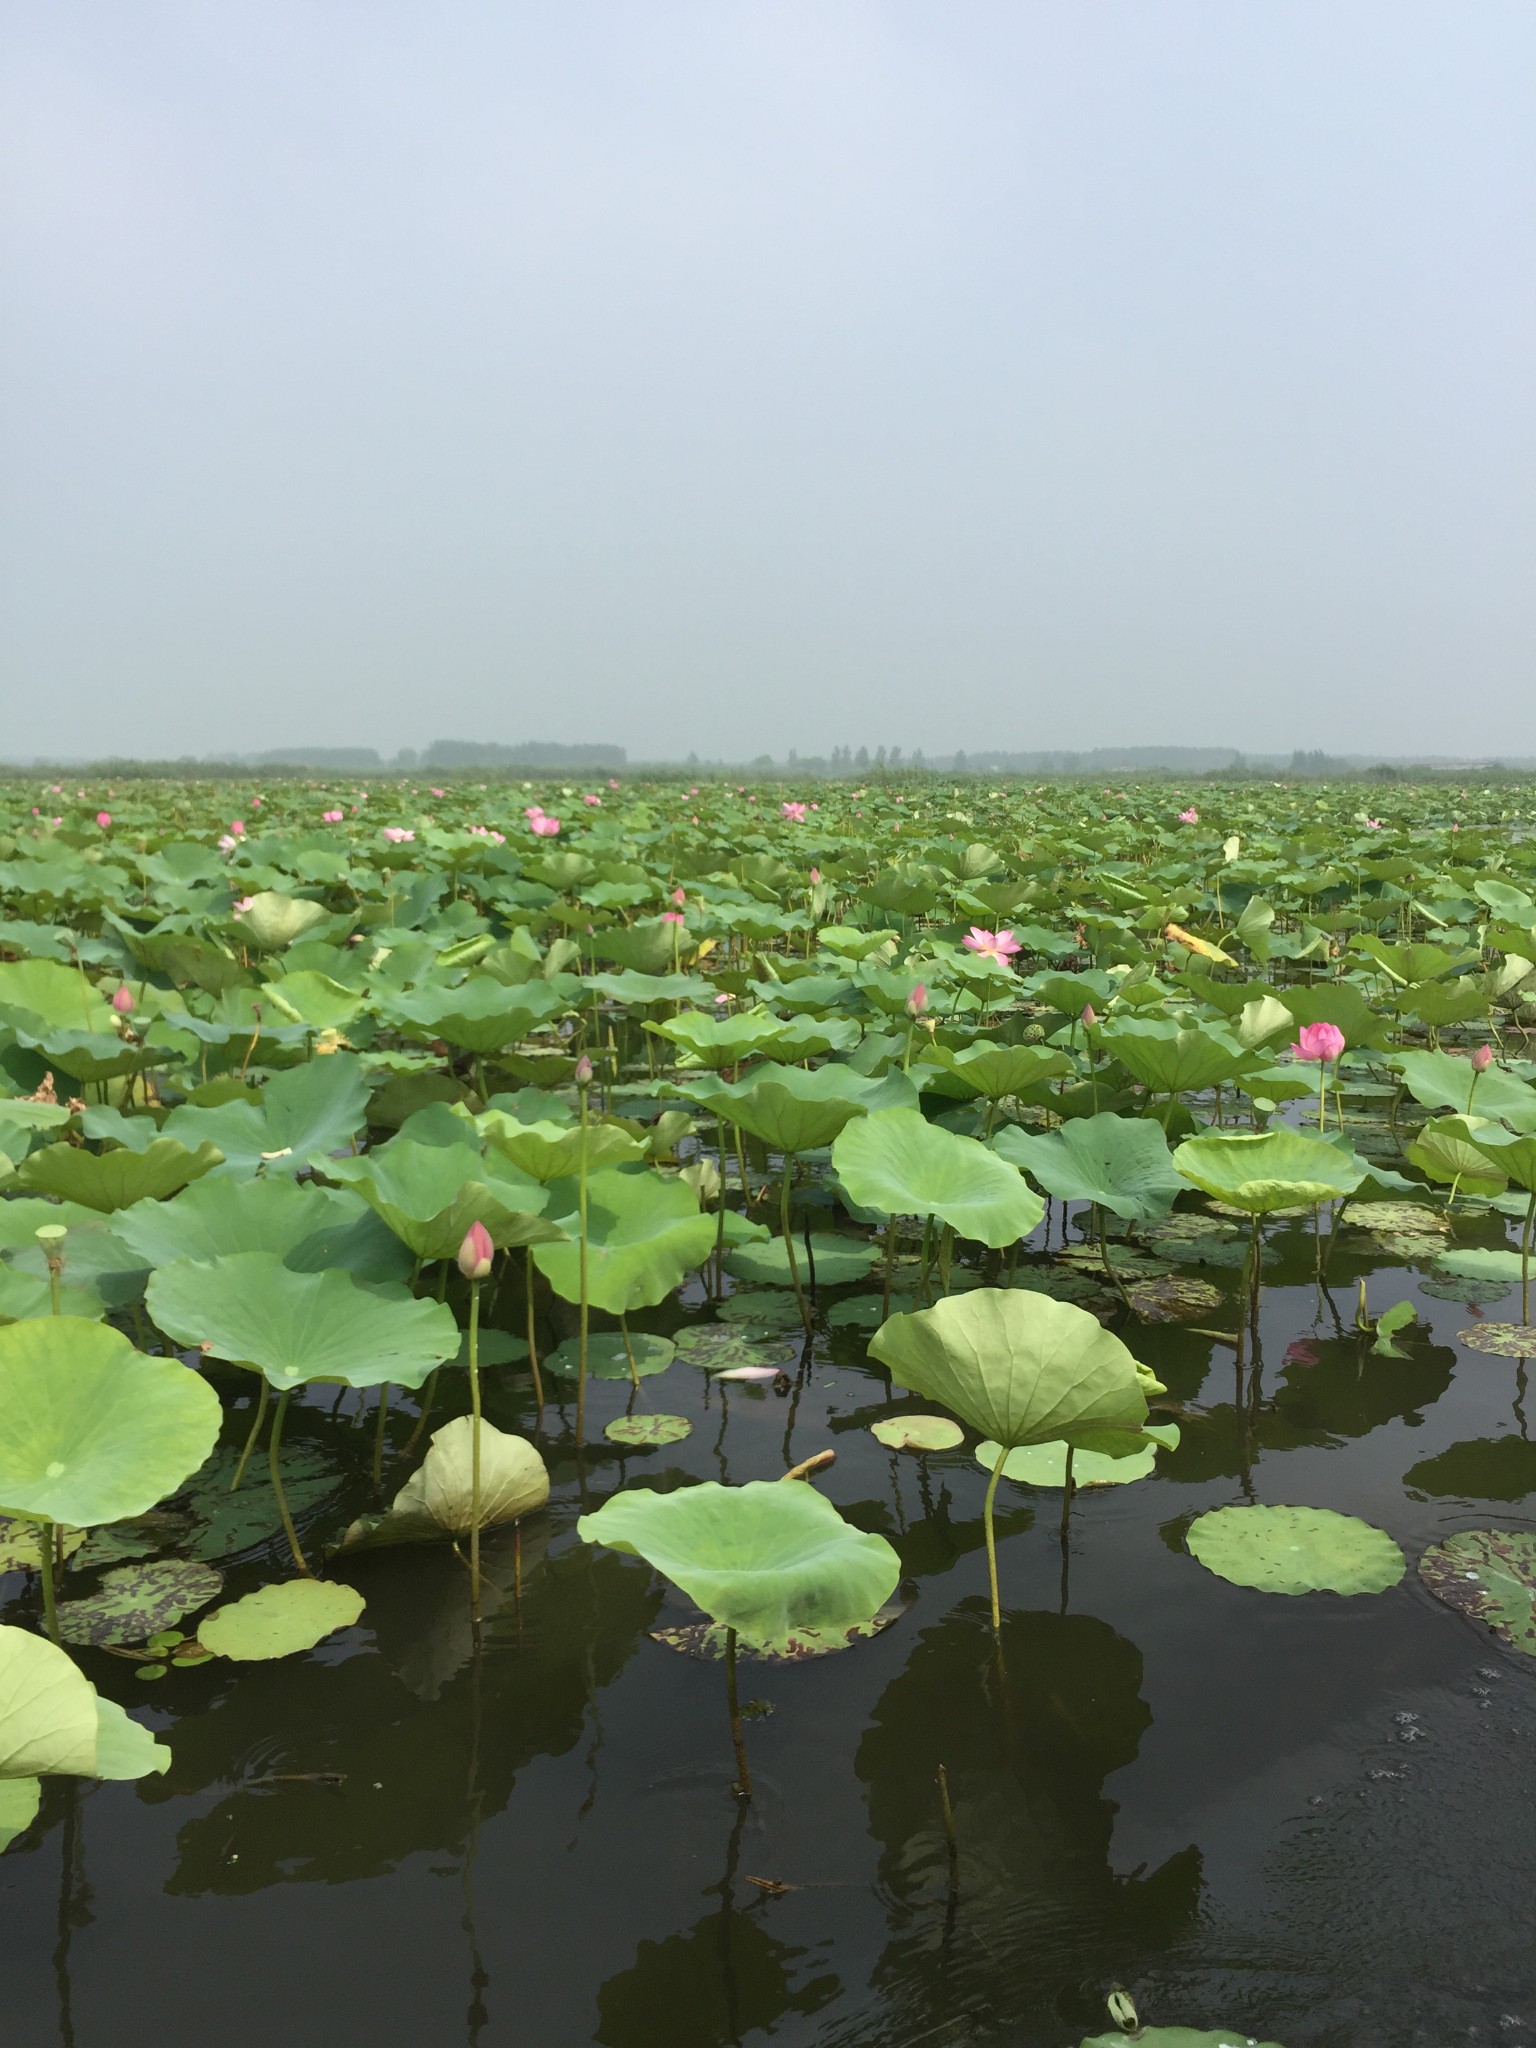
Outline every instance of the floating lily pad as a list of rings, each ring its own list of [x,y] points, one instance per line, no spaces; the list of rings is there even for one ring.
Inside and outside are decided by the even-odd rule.
[[[197,1526],[190,1515],[163,1510],[151,1510],[148,1514],[93,1529],[81,1546],[75,1561],[80,1570],[109,1566],[151,1556],[162,1550],[183,1544]]]
[[[631,1377],[630,1358],[621,1332],[588,1333],[588,1377],[612,1381],[628,1381]],[[633,1352],[635,1373],[641,1378],[662,1373],[676,1356],[677,1347],[671,1340],[647,1333],[631,1333],[629,1342]],[[550,1372],[560,1376],[574,1378],[579,1376],[579,1339],[568,1338],[542,1361]]]
[[[1173,1246],[1208,1239],[1246,1241],[1246,1237],[1236,1224],[1209,1213],[1191,1211],[1179,1213],[1142,1226],[1139,1234],[1170,1254]]]
[[[744,1661],[779,1663],[804,1661],[840,1651],[881,1633],[904,1615],[905,1605],[895,1601],[880,1609],[871,1619],[844,1628],[822,1629],[807,1627],[792,1631],[782,1645],[773,1647],[738,1636],[737,1656]],[[716,1624],[701,1622],[650,1631],[652,1640],[702,1661],[724,1660],[728,1630]]]
[[[846,1235],[815,1234],[811,1239],[811,1261],[807,1260],[803,1239],[795,1239],[795,1256],[802,1287],[808,1285],[813,1262],[817,1285],[832,1286],[865,1279],[881,1253],[874,1244]],[[765,1242],[739,1246],[727,1255],[726,1270],[736,1278],[773,1287],[790,1287],[792,1283],[783,1238],[775,1237]]]
[[[754,1324],[767,1328],[798,1326],[800,1321],[799,1310],[792,1293],[770,1288],[757,1288],[738,1292],[717,1303],[716,1313],[721,1320]]]
[[[1102,1278],[1096,1281],[1088,1272],[1071,1267],[1021,1265],[1015,1273],[1012,1284],[1016,1289],[1038,1293],[1082,1307],[1095,1314],[1118,1305],[1119,1297]]]
[[[1210,1571],[1234,1584],[1282,1594],[1330,1591],[1348,1595],[1380,1592],[1398,1583],[1407,1567],[1402,1551],[1385,1532],[1358,1518],[1311,1507],[1257,1505],[1221,1508],[1200,1516],[1191,1524],[1185,1540],[1190,1553]]]
[[[1165,1263],[1153,1257],[1112,1243],[1108,1248],[1109,1268],[1124,1282],[1159,1277],[1166,1272]],[[1097,1244],[1070,1245],[1056,1254],[1057,1260],[1071,1269],[1092,1275],[1103,1275],[1105,1271],[1104,1258]]]
[[[1461,1531],[1425,1551],[1418,1565],[1420,1577],[1433,1596],[1470,1618],[1481,1621],[1515,1649],[1536,1657],[1536,1533],[1489,1530]]]
[[[628,1447],[647,1448],[681,1441],[691,1433],[692,1424],[684,1417],[666,1414],[651,1414],[616,1418],[605,1425],[605,1435],[612,1441]]]
[[[41,1569],[40,1541],[41,1532],[38,1524],[30,1521],[0,1519],[0,1573],[16,1571],[36,1572]],[[63,1532],[63,1555],[67,1559],[79,1551],[86,1540],[86,1532],[78,1529],[68,1529]]]
[[[282,1521],[271,1486],[266,1483],[266,1452],[254,1460],[239,1491],[231,1493],[230,1488],[240,1455],[236,1447],[225,1447],[199,1469],[186,1490],[186,1507],[200,1528],[188,1547],[193,1557],[208,1562],[226,1559],[270,1541],[282,1532]],[[330,1467],[321,1452],[298,1444],[281,1446],[278,1467],[291,1514],[298,1524],[341,1489],[342,1477]]]
[[[796,1362],[801,1352],[800,1342],[786,1340],[776,1332],[758,1331],[719,1324],[699,1324],[680,1330],[676,1337],[676,1353],[681,1362],[713,1371],[744,1365],[788,1366]]]
[[[1450,1219],[1444,1212],[1420,1203],[1387,1201],[1368,1203],[1353,1201],[1346,1208],[1344,1220],[1366,1230],[1375,1236],[1402,1234],[1413,1236],[1435,1235],[1444,1236],[1450,1231]]]
[[[1073,1449],[1072,1476],[1074,1489],[1131,1483],[1153,1473],[1157,1448],[1176,1448],[1180,1435],[1177,1425],[1149,1425],[1140,1430],[1119,1432],[1095,1431],[1096,1448],[1079,1446]],[[1019,1447],[1008,1452],[1003,1464],[1003,1477],[1042,1488],[1062,1489],[1065,1485],[1067,1445],[1063,1439],[1051,1442]],[[993,1471],[1000,1451],[999,1444],[987,1440],[977,1446],[975,1457],[984,1470]]]
[[[106,1573],[94,1594],[60,1603],[58,1610],[59,1635],[66,1642],[93,1646],[134,1644],[165,1628],[217,1596],[223,1584],[222,1575],[205,1563],[180,1560],[162,1560],[126,1564]]]
[[[1481,1279],[1444,1272],[1437,1266],[1432,1273],[1422,1278],[1418,1284],[1421,1292],[1435,1298],[1471,1305],[1483,1306],[1502,1299],[1510,1290],[1502,1281]]]
[[[871,1432],[879,1442],[891,1449],[923,1453],[950,1450],[963,1442],[964,1433],[960,1425],[947,1418],[931,1415],[910,1414],[883,1418],[870,1426]]]
[[[332,1633],[355,1624],[364,1609],[364,1597],[349,1586],[321,1580],[299,1579],[266,1586],[215,1612],[199,1625],[198,1638],[211,1653],[237,1661],[269,1660],[310,1650]]]
[[[1225,1298],[1222,1292],[1208,1282],[1187,1275],[1163,1274],[1159,1278],[1136,1281],[1127,1289],[1132,1308],[1142,1322],[1163,1323],[1193,1320],[1220,1308]]]
[[[1505,1357],[1526,1359],[1536,1356],[1536,1326],[1489,1322],[1458,1332],[1458,1341],[1470,1349]]]
[[[1080,2048],[1125,2048],[1128,2040],[1137,2048],[1279,2048],[1279,2043],[1258,2042],[1241,2027],[1211,2030],[1155,2026],[1140,2029],[1131,2037],[1118,2030],[1085,2039]]]

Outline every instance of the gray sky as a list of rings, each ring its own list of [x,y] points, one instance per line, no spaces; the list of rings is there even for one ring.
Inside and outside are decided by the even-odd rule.
[[[9,0],[0,13],[0,618],[5,754],[536,738],[617,740],[637,754],[1170,743],[1536,753],[1536,11],[1527,0],[696,0]]]

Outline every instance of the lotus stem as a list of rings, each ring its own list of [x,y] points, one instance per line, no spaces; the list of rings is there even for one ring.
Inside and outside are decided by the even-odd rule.
[[[314,1576],[303,1553],[281,1479],[280,1462],[281,1432],[291,1393],[288,1388],[279,1395],[274,1411],[269,1446],[269,1474],[283,1527],[288,1540],[294,1561],[299,1571],[307,1577]]]
[[[894,1255],[896,1222],[894,1216],[888,1219],[885,1230],[882,1305],[882,1322],[889,1320],[890,1313],[892,1273]]]
[[[56,1602],[55,1526],[49,1521],[40,1521],[36,1524],[46,1631],[49,1638],[56,1645],[60,1643]]]
[[[528,1246],[525,1251],[526,1331],[536,1404],[535,1427],[541,1426],[544,1406],[544,1395],[538,1355],[535,1322],[535,1269],[532,1246]]]
[[[382,1465],[389,1405],[389,1384],[386,1380],[380,1387],[374,1437],[371,1471],[372,1484],[376,1490],[382,1485]]]
[[[752,1787],[741,1725],[737,1684],[737,1631],[733,1628],[727,1628],[725,1661],[728,1703],[737,1777],[732,1787],[733,1794],[745,1804],[752,1799]]]
[[[723,1293],[723,1269],[726,1199],[726,1148],[723,1116],[717,1113],[717,1156],[719,1163],[719,1180],[715,1258],[715,1292],[717,1300]]]
[[[578,1089],[582,1140],[579,1168],[579,1307],[578,1376],[575,1440],[579,1447],[584,1441],[585,1403],[589,1337],[588,1258],[588,1169],[586,1135],[588,1127],[588,1087],[582,1084]]]
[[[264,1375],[259,1375],[259,1386],[251,1426],[229,1487],[230,1494],[238,1491],[243,1481],[248,1464],[260,1435],[268,1404],[269,1384]]]
[[[1522,1324],[1530,1325],[1529,1289],[1529,1270],[1533,1236],[1536,1232],[1536,1191],[1533,1191],[1529,1202],[1521,1239]]]
[[[471,1460],[470,1596],[472,1624],[478,1629],[480,1618],[481,1575],[480,1566],[481,1502],[481,1405],[478,1363],[479,1300],[481,1282],[471,1281],[468,1341],[468,1367],[470,1386],[472,1421]]]
[[[1074,1446],[1069,1442],[1066,1449],[1064,1473],[1062,1513],[1060,1527],[1060,1537],[1064,1547],[1069,1541],[1070,1508],[1074,1489],[1073,1471],[1074,1457]]]
[[[634,1392],[640,1392],[640,1381],[636,1359],[627,1322],[627,1316],[621,1312],[619,1318],[620,1330],[625,1350]]]
[[[801,1283],[791,1227],[791,1181],[793,1154],[784,1152],[781,1181],[780,1204],[781,1228],[789,1271],[803,1326],[809,1334],[813,1327],[811,1315]]]
[[[946,1842],[949,1890],[952,1897],[957,1892],[958,1864],[958,1851],[953,1812],[949,1790],[946,1767],[940,1763],[936,1774]]]
[[[999,1455],[991,1473],[985,1495],[983,1509],[984,1529],[989,1580],[992,1628],[995,1636],[1000,1636],[1001,1617],[994,1522],[994,1501],[1007,1453],[1006,1447],[999,1446]]]
[[[425,1430],[434,1405],[441,1367],[433,1367],[422,1393],[417,1421],[407,1442],[404,1455],[408,1458],[413,1454],[420,1439]]]

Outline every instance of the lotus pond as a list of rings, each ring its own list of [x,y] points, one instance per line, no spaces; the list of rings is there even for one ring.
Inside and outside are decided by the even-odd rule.
[[[986,786],[917,779],[860,786],[307,784],[0,787],[0,1879],[6,2048],[262,2043],[814,2044],[1352,2048],[1532,2038],[1536,2012],[1527,1907],[1536,1875],[1536,1447],[1528,1433],[1536,1186],[1536,806],[1523,786]]]

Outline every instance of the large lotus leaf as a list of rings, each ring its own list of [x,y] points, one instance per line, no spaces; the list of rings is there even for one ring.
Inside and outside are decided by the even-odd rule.
[[[1040,1487],[1058,1489],[1065,1487],[1067,1456],[1071,1448],[1073,1489],[1132,1483],[1153,1473],[1158,1448],[1176,1448],[1181,1434],[1176,1425],[1151,1425],[1141,1430],[1095,1430],[1075,1433],[1071,1446],[1064,1440],[1019,1446],[1006,1452],[995,1442],[984,1441],[976,1447],[977,1462],[990,1473],[1001,1457],[1004,1478]]]
[[[605,1166],[637,1162],[645,1156],[645,1145],[620,1126],[592,1121],[585,1127],[544,1122],[524,1123],[493,1109],[476,1120],[491,1147],[521,1171],[542,1184],[579,1173],[584,1156],[589,1174]]]
[[[142,1295],[145,1267],[114,1229],[106,1227],[99,1216],[91,1215],[87,1223],[70,1228],[59,1246],[64,1258],[61,1312],[97,1318],[107,1310],[127,1305]],[[6,1253],[0,1266],[0,1317],[16,1320],[52,1313],[48,1252],[40,1241]]]
[[[985,1288],[941,1301],[932,1308],[892,1317],[870,1342],[870,1355],[889,1368],[894,1383],[941,1402],[984,1436],[1009,1448],[1058,1439],[1087,1426],[1140,1428],[1148,1410],[1134,1359],[1126,1346],[1087,1311],[1032,1291]]]
[[[1385,1532],[1355,1517],[1310,1507],[1247,1505],[1216,1509],[1196,1518],[1185,1536],[1189,1552],[1209,1570],[1237,1585],[1284,1594],[1331,1591],[1347,1595],[1380,1592],[1398,1583],[1406,1568],[1402,1551]]]
[[[105,1573],[96,1590],[87,1596],[58,1604],[59,1634],[65,1642],[93,1646],[135,1644],[175,1624],[185,1615],[217,1596],[222,1586],[222,1575],[205,1563],[166,1559],[128,1563]]]
[[[662,1301],[690,1270],[702,1264],[716,1244],[717,1218],[700,1212],[693,1189],[646,1166],[606,1168],[588,1177],[588,1302],[615,1316]],[[543,1243],[534,1248],[534,1262],[562,1298],[580,1300],[581,1263],[579,1242]],[[575,1181],[553,1183],[551,1207],[558,1214],[569,1239],[579,1233],[578,1191]]]
[[[909,1080],[897,1069],[873,1080],[840,1063],[807,1070],[798,1067],[758,1066],[730,1085],[709,1074],[690,1081],[686,1088],[665,1084],[660,1092],[689,1097],[711,1114],[719,1114],[779,1152],[797,1153],[829,1145],[848,1122],[861,1115],[891,1108],[917,1109],[917,1092]]]
[[[560,1224],[544,1213],[552,1204],[546,1188],[508,1163],[487,1161],[476,1145],[444,1146],[398,1137],[376,1152],[326,1162],[327,1177],[356,1191],[418,1258],[436,1260],[454,1257],[472,1223],[481,1222],[498,1248],[560,1241],[563,1235]]]
[[[0,1780],[50,1775],[93,1775],[97,1745],[96,1695],[90,1683],[63,1650],[31,1631],[0,1625]]]
[[[35,1818],[41,1806],[41,1783],[34,1775],[12,1778],[0,1777],[0,1854],[22,1834]]]
[[[112,1231],[146,1266],[159,1267],[187,1257],[206,1262],[242,1252],[270,1251],[298,1271],[344,1268],[362,1280],[378,1282],[407,1278],[413,1265],[409,1251],[360,1197],[348,1189],[329,1188],[285,1178],[240,1182],[216,1174],[198,1182],[169,1202],[145,1201],[117,1214]]]
[[[356,990],[350,989],[321,972],[302,970],[286,974],[277,980],[263,983],[262,992],[278,1013],[291,1021],[312,1026],[319,1031],[332,1030],[345,1031],[365,1006],[366,998]]]
[[[1017,1096],[1073,1071],[1073,1060],[1064,1052],[1043,1046],[976,1043],[954,1053],[935,1042],[931,1049],[931,1058],[960,1080],[971,1094],[995,1100],[1005,1096]]]
[[[1474,1530],[1459,1531],[1426,1550],[1419,1562],[1419,1575],[1430,1592],[1457,1611],[1484,1623],[1513,1648],[1536,1657],[1536,1535],[1529,1531]]]
[[[898,1555],[883,1537],[856,1531],[821,1494],[806,1483],[757,1481],[733,1488],[706,1481],[668,1494],[631,1488],[612,1497],[595,1513],[582,1516],[576,1527],[582,1539],[641,1557],[666,1576],[716,1622],[768,1647],[783,1647],[797,1630],[841,1630],[869,1620],[891,1594],[901,1573]]]
[[[347,1549],[461,1537],[472,1528],[472,1476],[473,1418],[461,1415],[434,1432],[422,1466],[399,1492],[387,1513],[352,1524],[342,1541]],[[544,1505],[550,1493],[549,1477],[542,1459],[532,1443],[480,1422],[480,1521],[483,1529],[514,1521]]]
[[[1536,1193],[1536,1137],[1528,1133],[1513,1134],[1496,1123],[1479,1119],[1465,1121],[1464,1126],[1471,1141],[1501,1176],[1529,1193]]]
[[[392,997],[388,1007],[389,1016],[403,1023],[413,1037],[442,1040],[482,1056],[523,1040],[568,1005],[559,991],[546,982],[528,982],[511,988],[484,973],[456,989],[425,987]]]
[[[241,1100],[208,1107],[184,1105],[170,1112],[162,1133],[191,1145],[211,1141],[224,1155],[223,1174],[248,1176],[261,1171],[270,1176],[296,1173],[351,1144],[365,1120],[369,1096],[367,1081],[356,1057],[338,1052],[277,1073],[264,1086],[259,1104]]]
[[[1096,1035],[1100,1048],[1114,1056],[1142,1084],[1157,1093],[1173,1094],[1200,1090],[1226,1083],[1262,1064],[1262,1060],[1220,1025],[1182,1025],[1172,1019],[1117,1017],[1100,1026]]]
[[[175,1359],[144,1357],[117,1330],[79,1318],[51,1317],[0,1328],[0,1510],[85,1528],[142,1514],[175,1490],[204,1462],[217,1436],[223,1411],[209,1383]]]
[[[795,1240],[796,1265],[802,1287],[809,1284],[813,1271],[818,1285],[836,1286],[865,1278],[880,1255],[875,1243],[848,1235],[817,1233],[811,1237],[809,1260],[802,1239]],[[736,1279],[785,1288],[793,1285],[784,1238],[774,1237],[765,1241],[737,1245],[726,1259],[727,1271]]]
[[[1450,1185],[1469,1195],[1496,1196],[1507,1187],[1507,1180],[1493,1153],[1479,1142],[1484,1130],[1501,1128],[1481,1118],[1453,1115],[1429,1119],[1405,1148],[1405,1158],[1434,1181]]]
[[[1173,1166],[1185,1179],[1208,1194],[1253,1216],[1284,1208],[1315,1205],[1355,1192],[1367,1175],[1366,1164],[1328,1141],[1281,1126],[1258,1133],[1240,1132],[1207,1133],[1184,1141],[1172,1154]]]
[[[250,898],[236,920],[238,927],[258,950],[271,952],[287,948],[325,920],[328,914],[323,904],[274,891],[260,891]]]
[[[16,1185],[38,1194],[54,1196],[100,1212],[117,1211],[142,1201],[160,1202],[221,1165],[224,1156],[215,1145],[203,1141],[194,1151],[172,1137],[161,1136],[140,1152],[125,1148],[97,1154],[66,1144],[50,1145],[30,1155],[17,1171]]]
[[[298,1579],[265,1586],[233,1603],[215,1610],[198,1628],[198,1641],[211,1653],[237,1661],[254,1661],[278,1658],[309,1650],[335,1631],[355,1624],[365,1607],[364,1597],[348,1585],[312,1579]]]
[[[131,1719],[121,1706],[98,1695],[95,1702],[97,1721],[97,1752],[93,1775],[106,1780],[135,1780],[153,1772],[164,1774],[171,1763],[171,1752],[167,1745],[156,1740],[148,1729]]]
[[[1536,1132],[1536,1088],[1492,1066],[1479,1076],[1468,1059],[1447,1052],[1426,1050],[1391,1054],[1388,1064],[1400,1072],[1409,1092],[1425,1107],[1504,1120],[1518,1131]]]
[[[695,1011],[684,1011],[669,1020],[645,1023],[645,1029],[673,1043],[692,1056],[698,1065],[712,1069],[738,1065],[741,1061],[774,1045],[786,1033],[785,1021],[763,1010],[750,1010],[717,1018]]]
[[[996,1249],[1029,1236],[1040,1222],[1045,1206],[1016,1170],[974,1138],[962,1137],[929,1122],[916,1110],[892,1109],[859,1119],[842,1130],[832,1147],[832,1163],[842,1188],[855,1205],[887,1215],[935,1216],[962,1236]]]
[[[1032,1133],[1014,1125],[1003,1128],[992,1140],[993,1148],[1004,1158],[1028,1172],[1043,1189],[1060,1199],[1093,1201],[1125,1220],[1143,1221],[1167,1215],[1185,1185],[1173,1166],[1164,1132],[1158,1122],[1106,1113],[1072,1120],[1053,1132]]]
[[[1299,1027],[1326,1020],[1342,1031],[1349,1046],[1357,1048],[1381,1044],[1392,1027],[1392,1019],[1373,1010],[1358,987],[1352,983],[1322,981],[1308,985],[1288,984],[1279,994]],[[1277,942],[1275,951],[1285,951],[1283,942]]]
[[[444,1304],[415,1298],[400,1286],[364,1287],[345,1271],[295,1272],[269,1251],[228,1256],[210,1265],[187,1259],[155,1271],[146,1293],[146,1306],[156,1325],[177,1343],[204,1346],[215,1356],[254,1367],[281,1391],[313,1380],[362,1388],[391,1382],[418,1388],[435,1366],[457,1354],[460,1338],[454,1315]]]
[[[0,962],[0,1012],[24,1012],[50,1029],[104,1034],[110,1032],[117,1019],[109,1003],[78,969],[42,958]]]

